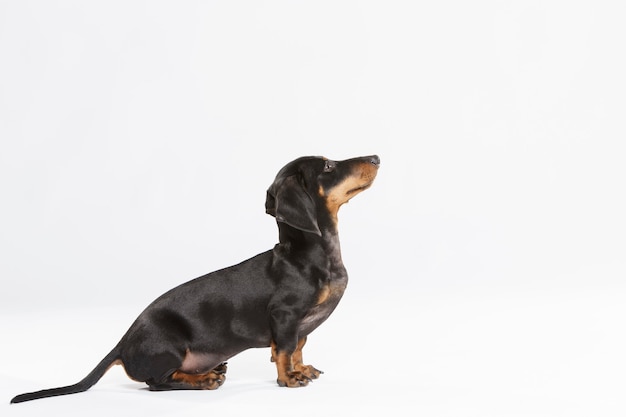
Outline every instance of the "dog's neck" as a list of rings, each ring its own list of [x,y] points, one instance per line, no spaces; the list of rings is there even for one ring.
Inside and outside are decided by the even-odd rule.
[[[321,228],[321,236],[308,232],[297,229],[284,223],[278,222],[279,234],[279,246],[291,251],[323,252],[330,263],[331,269],[341,274],[345,273],[341,255],[341,250],[338,232],[335,228],[329,229]]]

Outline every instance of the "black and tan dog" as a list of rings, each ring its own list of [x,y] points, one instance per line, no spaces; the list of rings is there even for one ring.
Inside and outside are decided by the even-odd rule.
[[[140,315],[114,349],[81,381],[74,385],[19,395],[12,399],[12,403],[85,391],[95,384],[113,364],[122,364],[131,379],[149,384],[150,390],[199,389],[217,389],[225,380],[226,360],[247,348],[271,347],[271,356],[277,367],[279,385],[285,387],[301,387],[319,376],[321,371],[303,363],[302,350],[308,335],[328,318],[337,305],[346,287],[348,277],[342,262],[337,227],[337,214],[340,206],[373,183],[380,162],[378,156],[367,156],[337,162],[318,157],[304,157],[287,164],[279,173],[267,192],[266,212],[276,218],[279,230],[279,243],[272,249],[234,266],[205,275],[174,288],[157,299]]]

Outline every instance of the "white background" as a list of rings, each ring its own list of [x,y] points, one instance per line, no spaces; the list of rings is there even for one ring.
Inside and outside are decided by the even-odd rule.
[[[626,103],[625,5],[619,1],[245,1],[4,1],[0,1],[0,353],[0,412],[3,416],[188,414],[329,415],[367,411],[417,416],[625,416],[626,336],[624,332],[626,281],[625,123]],[[348,291],[334,315],[310,337],[304,358],[327,373],[304,390],[279,389],[267,349],[248,351],[231,360],[226,385],[214,392],[149,393],[115,367],[88,393],[8,406],[14,394],[77,382],[110,350],[142,309],[159,294],[182,282],[269,249],[277,240],[275,221],[264,213],[265,191],[282,165],[299,156],[312,154],[337,159],[379,153],[382,163],[376,184],[340,210],[340,226],[344,257],[351,279]]]

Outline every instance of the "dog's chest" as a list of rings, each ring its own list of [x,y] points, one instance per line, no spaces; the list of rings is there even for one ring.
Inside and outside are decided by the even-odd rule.
[[[307,313],[300,323],[299,330],[300,336],[308,335],[327,319],[337,306],[345,290],[347,283],[347,278],[338,281],[330,283],[324,286],[319,293],[317,298],[317,302]]]

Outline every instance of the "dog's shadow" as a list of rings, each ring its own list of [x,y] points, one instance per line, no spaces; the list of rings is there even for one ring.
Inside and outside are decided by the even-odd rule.
[[[242,396],[248,397],[252,393],[257,396],[259,392],[265,392],[279,390],[285,390],[276,384],[276,380],[233,380],[226,382],[228,383],[216,390],[171,390],[155,392],[150,390],[148,386],[138,386],[138,384],[124,384],[119,387],[118,393],[124,392],[132,394],[140,393],[143,396],[157,399],[170,400],[174,399],[194,402],[199,402],[206,403],[207,400],[215,399],[226,400]]]

